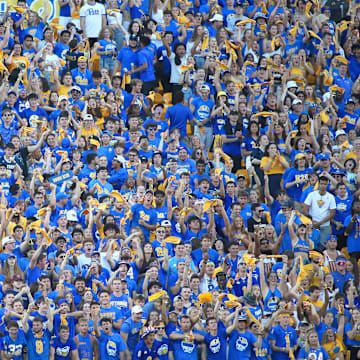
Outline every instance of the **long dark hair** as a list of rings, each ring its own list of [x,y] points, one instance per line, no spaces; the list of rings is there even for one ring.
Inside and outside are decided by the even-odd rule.
[[[181,60],[179,56],[178,56],[176,52],[178,48],[178,47],[183,46],[185,49],[186,51],[186,45],[183,43],[177,43],[174,47],[174,51],[175,57],[174,61],[177,66],[181,65]]]
[[[233,129],[229,121],[229,120],[225,123],[224,128],[226,135],[234,135],[236,131],[242,131],[243,129],[243,127],[242,120],[238,118],[234,131]]]
[[[265,157],[269,157],[270,155],[269,156],[269,151],[268,151],[270,146],[273,145],[274,145],[278,148],[277,144],[275,142],[271,142],[266,146],[264,154]]]

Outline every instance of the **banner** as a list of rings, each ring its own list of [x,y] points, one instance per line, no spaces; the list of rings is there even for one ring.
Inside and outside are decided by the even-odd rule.
[[[68,172],[63,173],[60,175],[56,175],[49,178],[49,181],[54,184],[59,185],[63,183],[63,182],[67,180],[72,179],[73,175],[73,173],[72,171],[68,171]]]
[[[44,0],[37,0],[33,1],[31,0],[27,0],[27,4],[30,8],[32,11],[36,12],[41,16],[39,17],[43,17],[44,11]],[[48,22],[49,22],[54,18],[58,17],[59,15],[59,8],[58,1],[56,0],[49,0],[48,4],[49,8],[49,17]],[[6,10],[6,6],[11,4],[13,5],[17,5],[17,0],[9,0],[7,1],[0,1],[0,13],[1,17],[3,16]]]

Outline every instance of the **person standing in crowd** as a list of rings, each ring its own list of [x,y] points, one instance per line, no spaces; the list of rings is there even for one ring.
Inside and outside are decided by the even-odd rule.
[[[246,1],[218,0],[185,1],[47,0],[43,2],[18,0],[5,3],[0,14],[0,295],[0,357],[4,360],[169,360],[241,359],[252,360],[330,360],[360,359],[359,302],[360,214],[360,48],[359,1]]]

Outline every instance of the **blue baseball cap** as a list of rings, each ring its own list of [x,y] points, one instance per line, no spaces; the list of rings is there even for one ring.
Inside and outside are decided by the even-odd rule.
[[[64,199],[69,199],[70,197],[70,195],[66,194],[63,192],[58,192],[56,195],[56,201],[58,201]]]
[[[329,160],[330,158],[329,154],[325,153],[326,154],[319,154],[319,159],[322,160]]]

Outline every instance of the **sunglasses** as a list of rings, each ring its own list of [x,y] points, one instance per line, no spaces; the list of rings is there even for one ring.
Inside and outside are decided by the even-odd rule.
[[[165,231],[163,230],[158,230],[157,233],[165,233]]]
[[[244,262],[239,262],[239,265],[246,265],[246,263]]]
[[[346,262],[344,261],[338,261],[337,264],[338,265],[342,266],[346,264]]]
[[[158,129],[154,128],[149,128],[149,131],[156,131]]]
[[[157,327],[156,330],[164,330],[166,328],[164,327]]]

